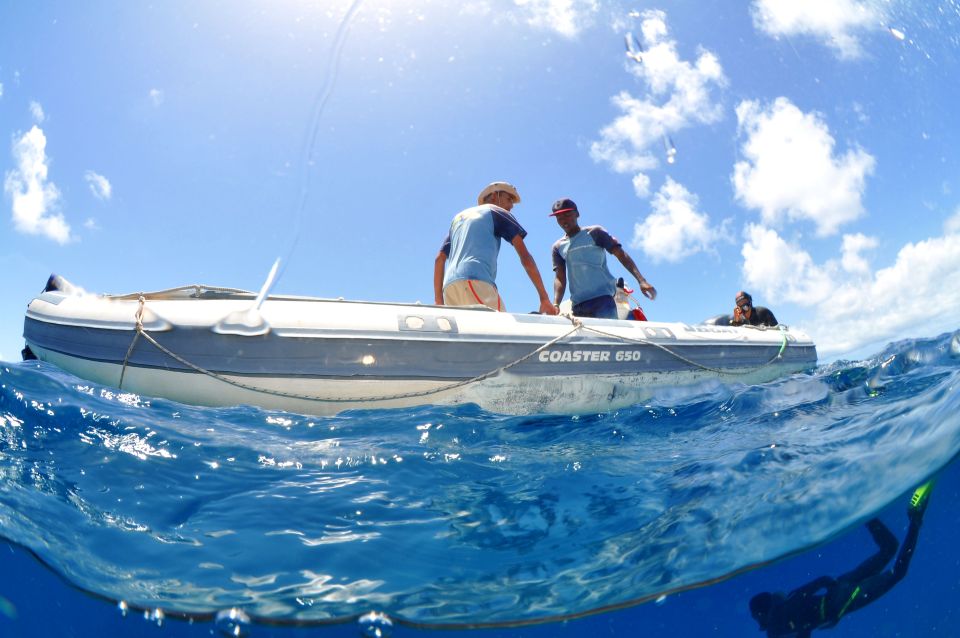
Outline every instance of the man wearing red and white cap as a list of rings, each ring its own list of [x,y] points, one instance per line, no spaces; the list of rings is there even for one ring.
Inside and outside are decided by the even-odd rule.
[[[600,226],[589,226],[581,228],[578,223],[579,213],[576,203],[567,197],[556,201],[553,205],[551,214],[566,234],[553,245],[552,257],[555,274],[554,290],[556,303],[559,307],[569,281],[573,315],[583,317],[618,319],[615,300],[616,282],[606,265],[606,252],[613,254],[636,279],[643,294],[652,300],[656,297],[656,290],[643,276],[632,259],[623,249],[619,241]]]
[[[439,305],[463,306],[480,304],[505,312],[505,307],[496,287],[497,261],[502,238],[514,247],[527,274],[537,291],[541,313],[555,315],[558,311],[550,301],[538,269],[523,240],[527,233],[510,212],[514,205],[521,201],[517,188],[506,182],[493,182],[483,189],[478,196],[478,205],[461,211],[451,222],[450,230],[435,260],[434,279],[435,303]]]

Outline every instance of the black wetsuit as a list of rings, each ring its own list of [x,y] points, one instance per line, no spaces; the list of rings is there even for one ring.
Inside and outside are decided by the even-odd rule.
[[[762,628],[769,638],[808,638],[813,630],[834,627],[845,614],[861,608],[874,601],[888,591],[905,576],[917,542],[921,520],[920,516],[911,516],[910,526],[892,570],[882,571],[898,549],[897,539],[879,519],[872,519],[866,525],[878,547],[878,551],[853,570],[836,578],[824,576],[792,591],[771,610]]]
[[[754,306],[748,320],[741,319],[739,322],[735,319],[731,319],[729,325],[734,326],[748,324],[755,326],[759,325],[770,326],[777,326],[778,322],[773,313],[768,308],[760,306]]]

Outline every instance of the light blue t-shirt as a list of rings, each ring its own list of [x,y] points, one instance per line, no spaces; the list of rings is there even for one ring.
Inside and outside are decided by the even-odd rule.
[[[616,290],[616,281],[606,265],[606,253],[620,247],[620,243],[600,226],[581,227],[581,231],[572,237],[564,236],[554,244],[552,254],[554,269],[565,268],[572,303],[577,304],[602,296],[613,296]]]
[[[441,248],[447,256],[443,283],[444,287],[455,281],[468,279],[482,281],[495,286],[497,263],[501,239],[511,242],[516,236],[525,237],[527,233],[510,213],[503,208],[487,204],[466,209],[457,214],[451,222],[450,231]]]

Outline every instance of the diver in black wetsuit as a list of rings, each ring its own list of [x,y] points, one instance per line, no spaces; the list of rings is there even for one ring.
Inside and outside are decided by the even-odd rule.
[[[834,627],[844,615],[861,608],[874,601],[888,591],[905,576],[912,557],[932,485],[929,481],[914,491],[907,514],[910,521],[908,532],[892,569],[884,571],[885,567],[897,550],[897,539],[879,519],[871,519],[866,525],[879,550],[853,570],[836,578],[823,576],[786,594],[779,592],[763,592],[753,597],[750,602],[751,615],[758,623],[761,631],[766,631],[768,638],[809,638],[813,630]]]

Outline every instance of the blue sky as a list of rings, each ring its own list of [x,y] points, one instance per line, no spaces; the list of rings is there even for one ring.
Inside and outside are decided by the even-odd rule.
[[[956,2],[824,0],[693,0],[622,2],[586,0],[284,2],[119,3],[7,3],[0,12],[0,175],[4,179],[0,220],[0,359],[19,359],[23,310],[53,271],[92,292],[122,293],[196,283],[258,289],[278,256],[285,266],[275,292],[372,300],[431,302],[433,261],[450,220],[491,180],[509,180],[524,198],[513,211],[529,233],[527,243],[551,289],[550,246],[562,234],[549,213],[553,200],[569,196],[579,204],[582,224],[601,224],[620,239],[660,295],[642,305],[650,319],[694,322],[731,309],[736,290],[747,289],[785,323],[802,327],[816,337],[823,360],[869,354],[891,340],[956,330],[960,311],[960,129],[955,111],[960,73],[960,19]],[[509,246],[501,254],[498,286],[511,311],[535,311],[537,296]]]

